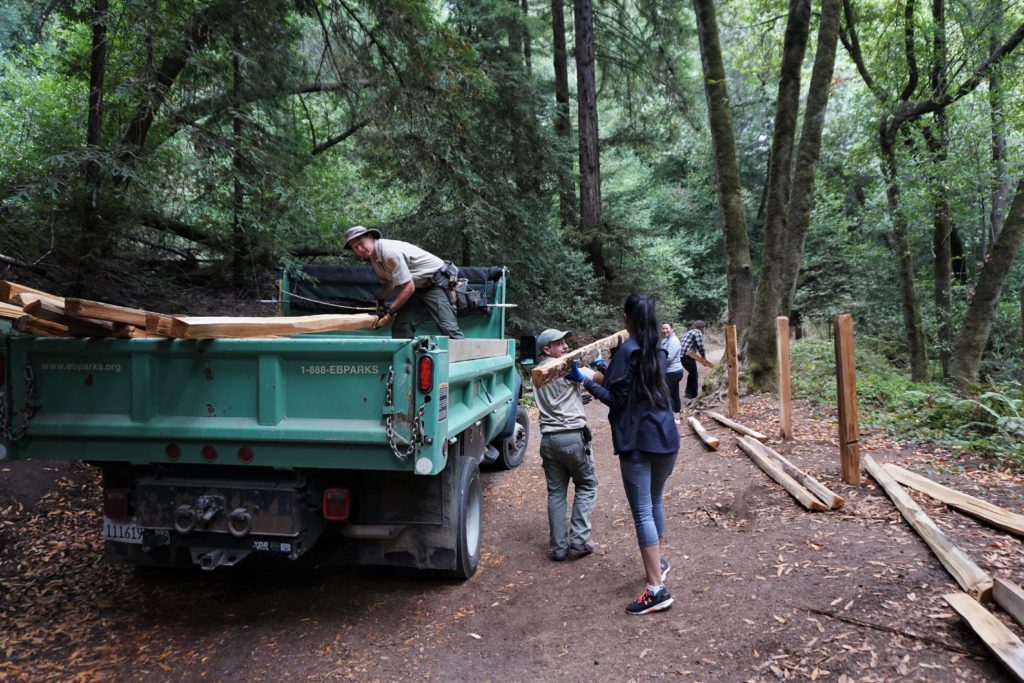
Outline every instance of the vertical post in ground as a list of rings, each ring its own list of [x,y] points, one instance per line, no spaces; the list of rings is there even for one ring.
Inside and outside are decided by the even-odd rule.
[[[791,399],[791,381],[789,331],[789,319],[785,316],[780,316],[776,318],[778,386],[780,413],[780,431],[783,439],[793,439]]]
[[[839,438],[842,480],[847,484],[860,485],[859,432],[856,393],[855,360],[854,362],[852,315],[842,314],[834,317],[836,369],[839,423]]]
[[[1019,294],[1020,298],[1021,318],[1021,347],[1024,348],[1024,279],[1022,279],[1020,286]]]
[[[725,330],[726,349],[725,350],[728,374],[728,382],[727,386],[728,400],[728,409],[727,413],[729,417],[734,417],[738,416],[739,409],[738,400],[738,369],[737,346],[737,331],[735,325],[726,325]]]

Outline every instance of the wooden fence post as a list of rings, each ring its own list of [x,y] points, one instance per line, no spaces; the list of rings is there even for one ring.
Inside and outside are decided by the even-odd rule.
[[[856,390],[855,363],[853,349],[853,332],[852,315],[842,314],[834,317],[836,370],[839,420],[839,438],[842,480],[847,484],[860,485],[859,429]]]
[[[778,386],[780,413],[780,429],[783,440],[793,439],[791,399],[791,377],[789,336],[790,330],[788,317],[779,315],[776,319],[776,334],[778,378]]]
[[[737,347],[737,330],[735,325],[726,325],[725,329],[726,351],[725,349],[728,375],[727,391],[728,399],[728,417],[735,417],[739,414],[738,395],[738,370]]]

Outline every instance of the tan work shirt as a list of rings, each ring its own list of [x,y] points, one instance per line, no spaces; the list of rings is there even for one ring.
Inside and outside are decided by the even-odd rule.
[[[413,244],[397,240],[377,239],[377,252],[369,259],[369,263],[378,279],[384,283],[391,282],[396,286],[400,286],[412,280],[417,288],[423,287],[432,281],[434,274],[444,266],[443,260]]]

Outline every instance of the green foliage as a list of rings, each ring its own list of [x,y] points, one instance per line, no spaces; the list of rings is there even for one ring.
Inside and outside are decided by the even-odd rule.
[[[961,451],[995,457],[1019,467],[1024,467],[1024,391],[1020,382],[1007,382],[975,395],[960,395],[950,386],[940,383],[914,383],[904,374],[894,370],[886,358],[875,352],[870,339],[858,336],[855,348],[858,405],[861,430],[882,429],[901,441],[930,441],[951,449],[956,453]],[[809,398],[824,405],[834,405],[836,400],[834,348],[827,339],[805,338],[792,345],[793,396]]]

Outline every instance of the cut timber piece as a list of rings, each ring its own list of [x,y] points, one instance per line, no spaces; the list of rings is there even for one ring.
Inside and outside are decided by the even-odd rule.
[[[1018,584],[997,577],[994,579],[993,594],[994,600],[1001,608],[1012,616],[1019,624],[1024,625],[1024,592]]]
[[[66,326],[72,334],[83,336],[97,336],[101,337],[118,336],[129,336],[126,334],[119,334],[115,329],[115,324],[108,321],[104,321],[68,316],[64,312],[63,306],[55,306],[49,298],[38,298],[32,302],[25,305],[24,311],[40,319]]]
[[[964,593],[944,594],[943,599],[961,616],[996,656],[1019,680],[1024,681],[1024,644],[1000,621],[983,606]]]
[[[0,302],[0,319],[15,320],[25,315],[25,311],[19,306],[6,303]]]
[[[145,328],[147,311],[76,298],[66,298],[65,303],[65,313],[69,315],[129,324],[136,327]]]
[[[810,511],[826,511],[827,507],[799,483],[783,471],[779,465],[770,458],[763,455],[753,444],[753,440],[749,437],[738,437],[737,443],[760,468],[773,479],[781,485],[799,502]]]
[[[540,387],[557,378],[565,376],[568,372],[572,362],[576,361],[581,365],[585,365],[591,362],[598,356],[598,352],[612,349],[624,342],[629,336],[628,331],[622,330],[614,334],[596,341],[566,354],[555,362],[536,367],[532,370],[531,377],[534,387]],[[538,354],[542,351],[538,348]]]
[[[749,428],[726,417],[716,412],[711,411],[707,411],[707,415],[722,424],[740,433],[762,441],[766,440],[767,436],[755,430]]]
[[[720,444],[720,442],[718,438],[708,433],[698,420],[694,417],[691,416],[687,418],[689,423],[695,432],[705,445],[706,445],[711,449],[716,451]]]
[[[67,326],[33,317],[29,315],[24,315],[12,322],[12,327],[17,331],[37,336],[52,337],[67,337],[73,335]]]
[[[175,317],[171,325],[173,336],[188,339],[232,338],[310,333],[370,329],[377,320],[377,316],[373,314],[326,314],[306,316],[286,317]]]
[[[173,336],[172,326],[175,317],[158,313],[148,312],[146,315],[146,320],[145,329],[147,334],[152,336],[167,337]]]
[[[686,351],[686,356],[687,356],[693,359],[706,367],[713,368],[715,364],[707,360],[691,349]]]
[[[27,308],[31,304],[41,301],[45,301],[56,307],[63,309],[65,302],[64,298],[43,294],[22,292],[12,297],[11,303]]]
[[[24,293],[30,293],[49,297],[55,299],[61,299],[61,297],[13,282],[5,280],[0,280],[0,301],[7,303],[12,303],[14,297],[19,294]]]
[[[749,445],[757,450],[766,458],[773,459],[780,468],[821,500],[830,509],[836,509],[844,505],[844,499],[830,490],[818,481],[796,466],[786,458],[771,448],[753,439],[749,439]]]
[[[860,460],[867,471],[884,490],[907,521],[918,533],[962,588],[978,601],[987,601],[991,596],[993,581],[990,575],[985,572],[964,553],[931,519],[889,473],[870,456],[866,455]]]
[[[937,500],[999,528],[1018,535],[1024,535],[1024,515],[1014,513],[983,500],[958,491],[933,481],[921,475],[890,463],[885,465],[886,470],[898,482],[922,492]]]

